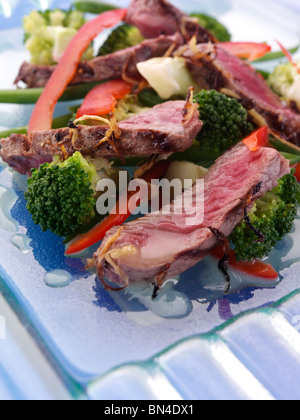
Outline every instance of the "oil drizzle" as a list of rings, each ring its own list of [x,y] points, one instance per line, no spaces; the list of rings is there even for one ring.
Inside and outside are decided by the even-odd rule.
[[[14,191],[5,187],[0,184],[0,227],[6,231],[14,233],[18,232],[19,227],[19,223],[11,216],[11,211],[16,202],[18,197]]]
[[[70,273],[64,270],[60,270],[58,269],[49,272],[45,274],[44,279],[45,282],[47,286],[55,288],[60,288],[68,286],[71,282],[72,281],[72,277]]]
[[[10,242],[16,247],[24,254],[30,252],[31,248],[30,246],[31,240],[28,236],[21,234],[15,234],[10,240]]]

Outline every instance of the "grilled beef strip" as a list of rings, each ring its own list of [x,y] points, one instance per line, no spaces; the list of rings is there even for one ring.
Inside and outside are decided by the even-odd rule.
[[[99,278],[108,289],[120,290],[126,287],[130,281],[134,282],[144,280],[153,281],[159,287],[166,277],[181,274],[204,258],[218,243],[218,237],[228,237],[234,229],[243,219],[246,208],[251,209],[255,201],[277,185],[277,180],[290,172],[289,163],[279,152],[270,148],[264,148],[252,153],[245,144],[241,143],[220,157],[204,178],[205,184],[204,196],[197,194],[196,185],[183,193],[183,198],[192,198],[182,212],[178,215],[178,208],[182,209],[182,196],[177,196],[171,206],[170,214],[153,213],[137,220],[112,229],[108,232],[99,249],[94,256]],[[201,213],[197,214],[197,210],[204,199],[204,221]]]
[[[98,126],[88,126],[78,125],[75,130],[77,134],[75,144],[72,140],[72,133],[75,129],[69,128],[33,132],[29,138],[25,135],[19,134],[13,134],[8,138],[0,140],[1,147],[0,155],[5,162],[16,171],[22,174],[30,174],[31,168],[38,168],[43,162],[51,162],[54,155],[70,156],[78,150],[84,155],[93,156],[100,156],[107,159],[119,157],[134,156],[150,156],[154,154],[166,154],[179,151],[183,151],[190,147],[195,137],[201,131],[202,123],[199,118],[199,113],[197,105],[189,105],[188,115],[186,114],[187,102],[183,101],[171,101],[156,106],[148,111],[143,112],[119,123],[118,127],[121,133],[112,137],[110,141],[99,144],[105,136],[108,129],[108,125]]]
[[[131,24],[137,27],[147,39],[137,46],[125,49],[109,55],[80,63],[77,73],[70,84],[86,83],[121,77],[125,73],[128,78],[140,80],[141,78],[136,66],[138,62],[142,62],[154,57],[160,57],[164,55],[172,45],[179,46],[188,41],[195,35],[198,42],[217,42],[216,38],[205,29],[199,25],[195,18],[191,18],[164,0],[133,0],[129,6],[126,21]],[[39,87],[44,87],[49,79],[56,66],[48,66],[36,65],[24,62],[15,81],[15,85],[22,81],[30,88]]]
[[[208,42],[218,42],[212,34],[202,27],[199,24],[197,20],[189,17],[171,4],[165,0],[132,0],[129,6],[126,18],[126,22],[137,27],[145,38],[154,38],[162,34],[171,35],[177,32],[179,32],[183,34],[187,42],[194,36],[196,36],[199,43]]]
[[[173,46],[176,48],[183,44],[183,37],[178,33],[169,36],[161,35],[154,39],[149,39],[136,46],[132,47],[104,56],[97,57],[91,60],[80,63],[76,74],[70,85],[100,81],[99,82],[109,79],[121,78],[124,74],[128,78],[138,81],[143,79],[137,69],[137,64],[151,58],[164,56],[169,49]],[[40,87],[44,87],[54,71],[55,66],[48,66],[36,65],[26,62],[24,62],[14,83],[17,84],[22,81],[30,88]]]
[[[195,55],[195,51],[189,50],[183,54],[186,59],[188,67],[191,72],[193,77],[198,84],[205,89],[214,89],[237,98],[248,111],[252,120],[259,125],[267,125],[275,136],[300,148],[300,115],[288,106],[273,92],[260,74],[246,62],[232,55],[223,49],[220,45],[204,44],[200,44],[196,47],[200,53]]]

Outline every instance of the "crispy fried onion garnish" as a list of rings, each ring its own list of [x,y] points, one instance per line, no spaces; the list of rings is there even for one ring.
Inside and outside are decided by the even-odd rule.
[[[66,148],[63,143],[62,145],[61,143],[60,147],[62,151],[64,159],[65,160],[66,160],[70,157],[68,153],[67,152]]]
[[[195,56],[199,54],[199,51],[197,47],[197,37],[195,36],[193,36],[189,42],[188,44],[190,49],[192,50],[195,55]]]
[[[188,50],[192,50],[195,55],[195,56],[199,54],[199,51],[197,47],[197,40],[196,36],[193,36],[188,43],[180,47],[173,53],[173,57],[182,57]]]
[[[210,42],[208,44],[208,48],[204,51],[200,51],[197,46],[197,49],[193,48],[192,51],[194,54],[190,60],[195,64],[204,57],[205,57],[206,60],[210,59],[210,61],[214,61],[216,57],[216,45]],[[202,63],[198,63],[200,64],[201,67],[202,65]]]
[[[128,286],[129,282],[129,278],[120,268],[116,263],[115,260],[124,256],[131,256],[137,254],[137,249],[132,245],[128,245],[118,249],[114,249],[110,250],[111,246],[117,241],[120,236],[122,231],[125,228],[120,227],[116,233],[107,241],[106,245],[98,257],[100,261],[104,260],[104,264],[107,263],[111,266],[113,270],[122,280],[123,284],[118,287],[114,287],[108,284],[105,280],[103,271],[103,267],[99,267],[99,277],[106,290],[113,291],[119,291],[123,290]]]
[[[76,147],[76,143],[78,139],[79,136],[78,135],[77,127],[76,127],[73,122],[71,126],[69,122],[69,134],[61,141],[56,144],[61,148],[65,160],[67,160],[69,158],[69,154],[68,154],[66,149],[65,144],[71,141],[74,149],[79,151],[83,149],[81,149]],[[56,146],[51,146],[53,147],[57,146],[55,145]]]
[[[177,46],[176,43],[173,43],[165,53],[163,57],[166,58],[171,57],[173,53]]]
[[[173,53],[173,57],[182,57],[185,53],[186,52],[189,50],[189,46],[190,45],[186,44],[180,47]]]
[[[181,34],[187,39],[188,35],[187,28],[186,30],[187,24],[188,23],[199,24],[197,17],[195,17],[183,16],[180,21],[180,26],[179,24]]]
[[[184,125],[190,121],[194,114],[195,108],[196,106],[197,108],[197,104],[194,104],[193,100],[194,98],[194,87],[190,87],[188,93],[183,111],[183,117],[182,124]]]
[[[109,126],[110,127],[107,131],[104,138],[95,146],[95,148],[99,147],[102,144],[106,142],[110,142],[111,140],[116,138],[120,138],[121,134],[121,133],[120,129],[118,125],[116,116],[112,113],[111,114],[111,118],[109,119],[98,116],[85,115],[75,120],[74,123],[76,125],[81,122],[83,121],[85,122],[89,121],[93,123],[92,125],[103,125],[98,123],[103,123]]]

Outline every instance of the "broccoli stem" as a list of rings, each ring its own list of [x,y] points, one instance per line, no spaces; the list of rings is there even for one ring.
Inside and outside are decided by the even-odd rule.
[[[118,9],[119,7],[107,2],[96,1],[92,1],[76,0],[73,3],[75,7],[78,11],[95,14],[99,14],[104,12],[106,11]]]
[[[27,88],[25,89],[16,89],[0,90],[0,103],[13,104],[35,104],[39,98],[44,88]],[[64,93],[59,100],[60,102],[76,100],[83,99],[92,88],[99,84],[99,82],[93,82],[95,83],[90,83],[71,86],[67,87]]]
[[[52,128],[55,129],[62,128],[67,126],[69,121],[72,116],[72,114],[67,114],[53,119],[53,121]],[[9,137],[12,134],[27,134],[27,132],[28,126],[22,126],[24,127],[19,127],[10,129],[0,132],[0,139]]]
[[[300,149],[291,144],[290,146],[287,142],[283,142],[273,137],[271,138],[270,139],[270,144],[277,150],[282,153],[282,152],[287,153],[291,155],[300,156]]]

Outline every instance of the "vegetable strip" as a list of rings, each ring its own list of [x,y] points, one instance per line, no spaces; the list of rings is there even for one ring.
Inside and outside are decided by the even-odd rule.
[[[36,104],[39,98],[42,94],[45,88],[26,88],[24,89],[14,89],[0,90],[0,103],[13,104]],[[99,82],[95,82],[93,83],[81,84],[72,86],[68,86],[65,90],[62,96],[59,98],[59,102],[76,100],[84,98],[89,91],[99,84]]]
[[[229,252],[229,260],[228,264],[230,267],[238,270],[249,275],[261,278],[268,280],[276,280],[279,275],[270,264],[267,264],[258,260],[254,260],[253,262],[237,262],[235,251],[231,250]],[[223,257],[224,253],[223,247],[220,246],[211,251],[211,254],[219,259]]]
[[[68,123],[72,117],[72,114],[67,114],[62,116],[53,119],[52,128],[55,129],[66,127]],[[0,139],[8,137],[12,134],[27,134],[28,128],[28,126],[22,126],[24,127],[19,127],[10,129],[0,132]]]
[[[76,117],[79,118],[85,115],[92,115],[99,116],[103,115],[108,114],[113,111],[116,105],[116,101],[123,98],[132,91],[132,85],[125,81],[121,79],[112,80],[98,86],[93,89],[88,93],[83,102],[77,113]]]
[[[110,10],[114,10],[118,8],[118,7],[112,4],[107,2],[103,2],[84,0],[75,0],[74,4],[75,8],[79,11],[84,12],[95,14],[99,14]]]
[[[265,44],[245,42],[227,42],[219,44],[223,47],[222,48],[230,53],[240,58],[247,59],[250,61],[254,61],[264,56],[271,51],[271,47],[269,45]]]

